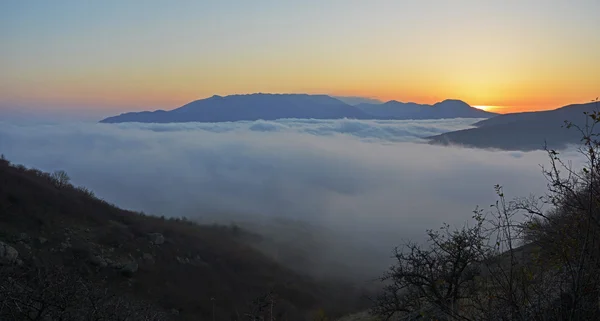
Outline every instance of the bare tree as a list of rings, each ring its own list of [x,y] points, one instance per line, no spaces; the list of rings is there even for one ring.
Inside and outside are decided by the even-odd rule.
[[[548,181],[548,192],[546,196],[523,198],[507,201],[501,186],[495,186],[499,199],[487,213],[476,209],[474,217],[475,226],[452,231],[445,224],[439,232],[428,231],[429,241],[425,246],[409,243],[395,251],[396,264],[382,277],[385,287],[380,296],[376,298],[372,312],[388,319],[393,317],[408,320],[423,318],[443,320],[526,320],[552,321],[565,320],[600,320],[600,159],[600,141],[595,127],[600,121],[600,111],[585,113],[587,121],[582,125],[566,122],[566,127],[578,129],[582,136],[579,151],[586,159],[583,168],[575,169],[554,150],[547,150],[551,166],[542,169]]]
[[[33,266],[25,269],[4,266],[0,268],[0,320],[58,320],[69,321],[73,320],[104,321],[116,321],[135,320],[152,321],[167,320],[166,314],[159,309],[151,305],[123,295],[119,296],[113,293],[105,286],[105,282],[92,282],[83,278],[73,271],[68,271],[61,267],[47,266]]]
[[[64,188],[70,185],[70,178],[66,171],[62,170],[54,171],[51,175],[51,177],[58,188]]]
[[[409,242],[394,251],[396,262],[381,279],[386,284],[383,292],[375,300],[375,305],[371,312],[383,316],[387,319],[401,315],[417,315],[455,320],[472,320],[461,312],[460,303],[473,295],[475,282],[474,278],[478,273],[480,264],[486,258],[485,239],[482,232],[482,222],[480,219],[474,227],[465,227],[459,230],[451,231],[449,226],[445,225],[438,231],[428,230],[428,244],[424,246]]]
[[[276,301],[275,293],[271,291],[268,292],[254,299],[250,305],[250,311],[245,314],[246,319],[250,321],[274,321],[274,309]]]
[[[559,151],[547,150],[550,160],[550,166],[544,169],[544,174],[548,181],[548,195],[536,202],[521,202],[521,206],[529,215],[529,221],[525,229],[529,242],[538,245],[547,265],[556,267],[561,280],[561,286],[557,290],[563,297],[563,320],[579,320],[600,313],[598,309],[600,284],[600,163],[599,159],[600,143],[596,127],[600,121],[600,111],[586,112],[586,122],[582,126],[568,121],[564,126],[579,131],[582,137],[581,146],[577,149],[586,161],[582,169],[574,169],[571,164],[560,158]],[[550,205],[551,209],[547,211],[539,210],[545,205]]]

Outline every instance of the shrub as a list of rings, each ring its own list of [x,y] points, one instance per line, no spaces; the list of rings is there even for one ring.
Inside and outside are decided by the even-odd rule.
[[[52,180],[56,187],[60,188],[64,188],[70,186],[70,178],[68,174],[64,171],[63,170],[54,171],[51,175]]]
[[[595,126],[600,122],[600,112],[586,113],[589,120],[585,127],[580,128],[567,122],[566,126],[580,131],[583,140],[579,150],[587,161],[581,169],[574,169],[560,158],[556,150],[547,150],[551,166],[542,170],[549,183],[547,195],[539,198],[531,197],[507,201],[500,186],[495,187],[498,197],[490,212],[474,211],[475,226],[451,231],[447,225],[439,231],[429,231],[429,243],[424,246],[409,243],[395,251],[396,262],[382,278],[384,289],[374,302],[371,312],[387,319],[399,316],[410,318],[428,318],[444,320],[595,320],[600,313],[600,141]]]

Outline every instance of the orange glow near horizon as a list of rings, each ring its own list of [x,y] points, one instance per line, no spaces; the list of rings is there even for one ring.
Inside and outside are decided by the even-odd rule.
[[[183,87],[173,91],[164,88],[148,89],[139,88],[131,91],[107,89],[103,90],[74,90],[75,88],[62,92],[58,90],[39,91],[35,97],[28,97],[13,90],[11,99],[5,99],[1,106],[25,106],[29,105],[68,110],[102,109],[108,112],[118,112],[162,109],[167,110],[174,109],[195,100],[207,98],[215,94],[224,96],[236,94],[265,93],[293,93],[326,94],[333,96],[351,96],[375,99],[385,102],[391,100],[429,104],[434,104],[445,99],[460,99],[479,109],[500,114],[522,112],[549,110],[559,108],[570,104],[585,103],[591,99],[556,99],[556,103],[549,99],[530,102],[521,102],[517,100],[505,99],[509,103],[514,103],[514,105],[480,105],[474,104],[468,99],[455,95],[444,96],[436,94],[426,95],[400,95],[396,96],[384,95],[370,95],[366,92],[338,91],[327,92],[315,90],[299,91],[288,90],[272,91],[261,90],[204,92],[198,95],[194,94],[193,90],[187,90]]]
[[[191,101],[217,95],[257,93],[300,93],[356,96],[430,104],[447,99],[460,99],[473,106],[500,113],[553,109],[570,104],[587,102],[600,95],[600,22],[594,14],[600,11],[600,2],[577,6],[564,3],[537,4],[532,1],[497,2],[466,0],[459,5],[448,1],[414,2],[410,4],[383,0],[324,2],[315,0],[251,3],[247,2],[206,4],[200,1],[178,6],[165,2],[150,3],[143,7],[127,2],[84,2],[67,0],[54,2],[37,1],[35,6],[17,2],[0,2],[0,40],[3,45],[0,61],[0,106],[33,106],[37,108],[90,109],[120,112],[139,110],[173,109]]]
[[[494,112],[493,111],[494,109],[498,109],[498,106],[472,106],[472,107],[486,111]]]
[[[540,78],[532,72],[525,77],[517,71],[504,75],[507,71],[501,71],[492,64],[484,70],[491,76],[488,81],[476,80],[464,76],[467,71],[458,69],[441,74],[438,69],[424,69],[402,74],[393,69],[406,70],[405,65],[393,60],[373,62],[364,66],[353,65],[351,60],[344,62],[340,58],[336,64],[297,66],[290,64],[275,65],[273,61],[259,60],[254,62],[247,61],[251,69],[244,64],[225,61],[211,66],[194,63],[175,62],[162,67],[128,65],[113,69],[90,66],[82,69],[40,71],[33,68],[12,71],[15,76],[10,82],[0,82],[0,102],[21,105],[43,105],[68,109],[102,108],[108,111],[130,111],[139,110],[174,109],[191,101],[217,95],[243,94],[260,92],[267,93],[302,93],[368,97],[386,101],[393,100],[431,104],[447,99],[458,99],[492,112],[503,113],[554,109],[570,104],[587,102],[598,95],[600,80],[600,64],[580,74],[565,73],[561,78]],[[461,64],[469,64],[466,58],[459,60]]]

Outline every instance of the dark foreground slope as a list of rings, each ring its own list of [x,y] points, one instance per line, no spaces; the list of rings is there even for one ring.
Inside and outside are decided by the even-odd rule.
[[[319,282],[291,271],[246,245],[244,240],[249,234],[235,228],[197,225],[184,220],[165,219],[122,210],[94,197],[86,190],[64,185],[46,173],[17,166],[10,166],[6,160],[0,160],[0,270],[0,319],[26,319],[25,313],[32,315],[39,313],[51,319],[58,319],[57,315],[61,313],[64,320],[77,320],[104,313],[130,313],[130,320],[162,320],[169,319],[194,320],[209,319],[224,320],[242,319],[245,313],[255,313],[260,305],[258,299],[269,293],[275,294],[274,313],[277,319],[304,320],[321,308],[331,315],[341,314],[360,307],[355,289],[338,283]],[[104,320],[123,320],[123,316],[114,315]]]
[[[549,149],[563,149],[569,145],[580,143],[581,133],[574,128],[569,129],[564,127],[565,121],[569,121],[579,126],[585,126],[586,117],[583,112],[592,112],[600,108],[597,103],[571,105],[548,111],[507,114],[498,116],[476,123],[477,128],[456,131],[434,136],[429,138],[431,143],[436,144],[449,145],[453,144],[481,148],[494,148],[508,150],[529,150],[544,149],[545,143]]]

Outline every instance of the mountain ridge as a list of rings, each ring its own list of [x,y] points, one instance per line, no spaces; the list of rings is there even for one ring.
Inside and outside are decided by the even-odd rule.
[[[99,122],[104,123],[138,122],[153,123],[206,122],[248,121],[263,120],[273,120],[289,118],[308,119],[429,119],[454,118],[484,118],[496,115],[472,107],[462,101],[448,99],[433,105],[421,105],[412,103],[410,110],[398,113],[399,102],[391,101],[381,104],[360,104],[355,106],[345,103],[338,99],[327,95],[293,94],[275,94],[255,93],[253,94],[238,94],[226,96],[213,95],[207,98],[193,101],[173,110],[159,110],[123,113],[119,115],[106,118]],[[389,109],[396,109],[396,113],[390,112],[378,112],[373,110],[379,108],[374,106],[382,106]]]
[[[600,111],[600,103],[594,102],[581,104],[572,104],[547,111],[527,112],[506,114],[480,121],[474,124],[475,128],[456,131],[433,136],[427,138],[431,144],[446,145],[459,145],[478,148],[490,148],[506,150],[520,150],[525,151],[547,149],[565,149],[568,145],[577,144],[581,141],[581,133],[574,129],[567,129],[564,121],[569,121],[578,126],[585,126],[587,118],[584,113]]]
[[[383,104],[363,104],[357,105],[358,108],[370,114],[380,117],[384,117],[388,119],[406,119],[410,116],[410,119],[432,119],[455,118],[487,118],[495,116],[497,114],[481,110],[473,107],[461,100],[455,99],[446,99],[433,105],[425,104],[421,104],[410,102],[405,103],[394,100],[389,101]]]

